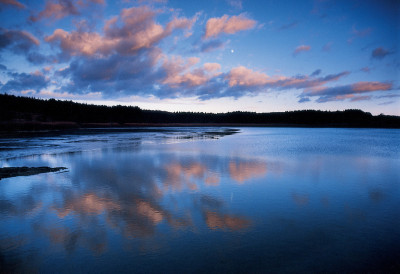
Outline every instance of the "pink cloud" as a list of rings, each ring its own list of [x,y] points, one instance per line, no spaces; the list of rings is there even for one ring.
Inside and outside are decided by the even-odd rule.
[[[47,2],[44,9],[36,16],[31,16],[30,19],[31,21],[35,22],[42,19],[46,19],[50,18],[56,20],[58,20],[70,15],[79,15],[80,13],[77,6],[82,7],[87,7],[91,3],[100,4],[104,4],[104,0],[85,0],[87,1],[81,0],[75,2],[71,0],[59,0],[57,1],[53,0]]]
[[[296,55],[300,53],[301,52],[308,51],[312,48],[308,45],[301,45],[299,46],[294,50],[293,55]]]
[[[216,37],[223,33],[229,34],[233,34],[240,31],[250,29],[255,27],[257,21],[244,17],[246,16],[242,14],[238,16],[234,16],[230,17],[227,15],[217,18],[210,18],[207,22],[205,31],[204,38]]]
[[[353,89],[355,93],[359,93],[366,92],[381,90],[389,90],[392,88],[392,84],[379,82],[359,82],[352,85],[352,89]]]
[[[57,1],[59,2],[47,1],[44,9],[36,16],[32,16],[31,15],[30,20],[34,22],[45,18],[61,19],[69,15],[78,15],[79,13],[72,1]]]
[[[316,78],[311,76],[299,76],[295,77],[277,76],[271,77],[264,73],[252,70],[241,66],[234,68],[228,73],[224,77],[234,95],[238,97],[249,93],[256,94],[266,89],[282,90],[293,89],[303,89],[299,101],[302,102],[310,101],[310,97],[317,97],[316,102],[322,103],[323,102],[343,100],[349,100],[353,102],[364,100],[370,100],[376,97],[361,94],[373,92],[383,92],[392,90],[394,84],[374,81],[362,82],[357,82],[352,84],[329,87],[324,86],[335,81],[336,81],[350,74],[346,71],[339,73]]]
[[[102,56],[106,56],[114,52],[125,55],[131,55],[144,48],[150,48],[166,37],[172,34],[175,29],[190,29],[197,18],[174,18],[167,24],[165,28],[161,25],[156,23],[154,18],[158,12],[148,7],[143,7],[135,7],[127,9],[123,9],[119,16],[116,16],[106,21],[103,29],[104,35],[94,32],[74,31],[68,32],[64,30],[60,29],[55,30],[52,35],[46,37],[45,40],[52,43],[58,43],[63,51],[71,55],[84,55],[89,56],[97,54]]]
[[[392,90],[393,86],[391,83],[378,82],[374,81],[375,82],[358,82],[353,84],[340,86],[330,87],[324,87],[320,86],[316,88],[308,89],[304,90],[300,97],[304,98],[307,97],[318,96],[317,102],[323,102],[343,100],[350,99],[350,101],[354,101],[367,100],[373,98],[370,96],[358,96],[358,94],[380,91],[387,91]]]
[[[40,44],[39,40],[34,36],[30,33],[26,31],[22,31],[24,30],[20,31],[21,35],[22,35],[32,42],[33,44],[38,45]]]
[[[178,57],[173,56],[172,58],[168,59],[166,58],[162,66],[165,71],[167,75],[161,83],[176,88],[181,85],[193,87],[202,85],[208,82],[212,78],[220,74],[218,71],[222,67],[217,63],[207,63],[200,67],[192,69],[192,67],[199,63],[200,59],[196,57],[189,58],[185,61],[182,57],[178,56]]]
[[[205,63],[204,65],[204,69],[211,72],[213,71],[217,71],[221,69],[221,65],[217,63]]]
[[[45,42],[55,42],[59,41],[60,48],[65,52],[67,52],[71,55],[85,55],[89,56],[98,53],[105,55],[109,54],[116,45],[115,41],[111,39],[106,39],[97,33],[93,32],[80,32],[74,31],[70,32],[70,33],[61,29],[56,29],[52,35],[45,37]]]
[[[0,0],[0,3],[7,5],[15,6],[16,7],[20,9],[25,9],[26,7],[25,5],[15,0]]]
[[[260,72],[254,71],[243,66],[233,68],[227,75],[226,78],[228,81],[229,86],[249,86],[247,87],[254,86],[260,86],[273,83],[287,78],[283,77],[278,77],[273,79],[264,73]]]
[[[344,72],[332,75],[317,78],[309,76],[293,77],[279,76],[275,76],[271,77],[264,73],[255,71],[242,66],[240,66],[232,69],[225,77],[228,82],[229,86],[256,87],[266,87],[282,89],[287,89],[292,88],[296,89],[307,88],[312,88],[317,89],[322,86],[329,82],[339,80],[340,78],[349,74],[349,72]]]

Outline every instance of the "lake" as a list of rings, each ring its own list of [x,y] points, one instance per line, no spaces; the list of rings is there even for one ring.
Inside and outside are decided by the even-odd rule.
[[[214,273],[282,273],[393,272],[400,270],[400,129],[276,128],[206,128],[165,128],[87,129],[55,133],[47,132],[0,140],[0,163],[2,167],[25,166],[67,167],[64,171],[22,177],[4,178],[0,182],[0,272],[41,272],[45,273],[82,272],[187,273],[191,272]]]

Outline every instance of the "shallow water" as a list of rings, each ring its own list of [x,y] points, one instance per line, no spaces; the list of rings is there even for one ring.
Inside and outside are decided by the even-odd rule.
[[[138,273],[215,272],[370,272],[399,270],[400,244],[400,130],[382,129],[241,128],[237,134],[228,135],[225,128],[177,128],[151,129],[105,130],[52,135],[48,134],[0,140],[0,166],[36,166],[67,167],[68,171],[4,179],[0,180],[0,262],[2,271],[57,272],[134,272]]]

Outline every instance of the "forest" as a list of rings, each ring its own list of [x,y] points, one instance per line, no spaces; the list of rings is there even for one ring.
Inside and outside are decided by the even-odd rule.
[[[339,111],[304,110],[280,112],[268,112],[262,113],[238,111],[225,113],[179,112],[172,112],[140,109],[136,106],[110,106],[86,104],[60,100],[31,98],[4,94],[0,94],[0,130],[6,131],[21,130],[32,130],[50,128],[68,128],[118,126],[188,126],[226,125],[245,126],[269,126],[274,127],[281,126],[304,127],[355,127],[378,128],[400,128],[400,116],[380,115],[375,116],[370,113],[355,109]]]

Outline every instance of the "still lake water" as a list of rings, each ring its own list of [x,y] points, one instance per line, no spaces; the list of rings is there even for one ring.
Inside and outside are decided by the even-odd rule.
[[[318,129],[296,128],[241,128],[234,134],[224,136],[225,128],[144,128],[125,130],[89,130],[55,135],[45,134],[23,138],[0,139],[0,166],[36,166],[67,167],[68,171],[2,179],[0,183],[0,272],[82,272],[187,273],[191,272],[216,273],[244,272],[248,273],[317,272],[387,272],[399,270],[400,246],[400,129]]]

